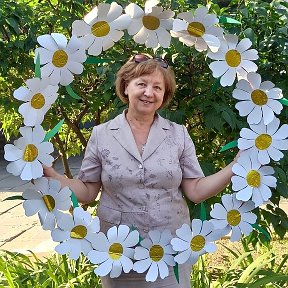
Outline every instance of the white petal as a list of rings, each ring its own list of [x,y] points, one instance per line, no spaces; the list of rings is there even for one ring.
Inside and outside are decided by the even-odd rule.
[[[55,251],[61,255],[63,255],[69,252],[71,248],[70,245],[71,244],[67,241],[62,243],[61,243],[55,247]]]
[[[134,263],[133,270],[137,272],[138,273],[142,273],[146,271],[150,266],[152,263],[152,261],[149,257],[148,259],[137,261]]]
[[[284,157],[284,154],[282,152],[275,148],[270,146],[268,149],[268,153],[271,158],[275,161],[278,161]],[[264,163],[260,163],[263,164],[267,164],[271,161],[267,162],[267,161]]]
[[[155,32],[150,32],[149,34],[148,32],[148,37],[145,43],[146,47],[149,48],[156,48],[158,44],[158,38]]]
[[[249,100],[251,99],[250,95],[251,94],[243,90],[239,89],[234,89],[233,92],[232,96],[236,99],[241,100]],[[237,84],[241,81],[242,81],[244,80],[240,80]]]
[[[229,211],[233,209],[234,207],[233,201],[232,200],[232,196],[227,194],[223,195],[221,199],[224,206],[227,211]]]
[[[224,62],[225,61],[215,61],[209,64],[209,67],[212,71],[213,75],[213,77],[217,78],[221,76],[227,71],[228,71],[229,68],[228,67]]]
[[[104,276],[108,275],[112,268],[112,263],[114,262],[110,259],[108,259],[108,260],[101,264],[95,269],[94,268],[94,273],[99,276]],[[89,258],[89,253],[88,255],[88,260]]]
[[[141,29],[143,26],[142,17],[141,19],[137,19],[133,20],[132,21],[129,25],[127,30],[129,35],[134,35],[138,33]]]
[[[259,150],[258,154],[258,158],[259,162],[263,165],[268,164],[270,162],[270,158],[268,153],[267,150]],[[273,148],[272,146],[271,148]]]
[[[221,86],[225,87],[226,86],[230,86],[234,83],[236,75],[236,69],[234,68],[229,68],[224,74],[221,78],[220,81]]]
[[[250,39],[246,38],[242,39],[238,44],[237,46],[237,50],[240,54],[241,53],[248,49],[252,46],[252,43]]]
[[[148,38],[149,32],[148,33],[145,27],[142,27],[140,31],[135,35],[134,34],[133,38],[136,43],[143,44],[146,42],[147,38]],[[155,33],[154,31],[153,33]]]
[[[53,241],[58,242],[64,242],[62,241],[66,240],[70,238],[70,233],[67,231],[63,231],[60,229],[54,229],[51,233],[51,234]]]
[[[43,47],[51,51],[54,51],[58,49],[58,47],[55,41],[51,36],[52,35],[46,34],[44,35],[38,36],[37,38],[37,42]]]
[[[169,272],[167,264],[162,260],[157,263],[158,264],[159,272],[161,279],[162,279],[166,278],[169,274]]]
[[[110,275],[111,278],[115,278],[119,277],[122,271],[122,266],[120,261],[114,261],[112,267],[110,274]]]
[[[103,41],[102,39],[98,39],[89,47],[88,52],[89,55],[98,56],[100,54],[101,54],[102,49]]]
[[[125,8],[125,12],[133,18],[138,18],[144,15],[144,11],[137,5],[133,3],[131,3]]]
[[[234,242],[235,241],[239,241],[241,237],[241,231],[239,227],[237,226],[233,227],[232,228],[232,232],[231,236],[230,241]]]
[[[66,36],[60,33],[51,33],[51,35],[57,44],[60,49],[62,49],[66,48],[67,44],[67,38],[65,37]]]
[[[231,178],[232,182],[232,187],[233,191],[238,191],[244,189],[246,186],[247,188],[247,182],[245,178],[240,177],[236,176],[234,176]],[[239,199],[238,197],[237,199]]]
[[[125,246],[126,247],[132,247],[136,245],[139,241],[139,232],[136,230],[133,231],[129,233],[129,234],[123,243]]]
[[[212,52],[217,52],[220,46],[220,42],[218,38],[216,36],[212,35],[205,34],[202,36],[208,46]]]
[[[122,15],[111,23],[110,22],[110,27],[111,29],[122,30],[127,29],[131,22],[131,19],[129,15],[125,14],[123,15]]]
[[[108,258],[108,253],[106,252],[93,250],[89,252],[87,256],[90,262],[94,264],[97,264],[105,262]]]
[[[274,136],[273,137],[273,139],[278,140],[284,139],[288,137],[288,125],[286,124],[285,124],[281,126],[277,132],[274,135],[270,132],[274,132],[270,130],[272,130],[273,129],[269,129],[269,134]]]
[[[259,124],[260,122],[263,118],[261,106],[254,106],[254,108],[248,116],[247,119],[247,121],[250,125],[255,124]]]
[[[183,224],[180,228],[176,230],[176,235],[180,238],[188,242],[190,242],[192,235],[191,229],[189,225],[185,224]]]
[[[160,242],[160,238],[161,234],[159,231],[155,230],[153,231],[149,231],[149,233],[148,233],[151,239],[153,244],[158,244]]]
[[[247,78],[251,85],[253,89],[253,90],[258,89],[259,89],[259,88],[261,84],[261,75],[257,73],[251,72],[250,71],[247,75]]]
[[[87,34],[91,33],[91,29],[90,25],[88,25],[85,21],[81,20],[75,20],[72,24],[72,35],[79,36],[83,36]]]
[[[175,251],[184,251],[182,250],[191,249],[189,248],[190,246],[190,242],[188,242],[178,238],[173,238],[171,241],[172,246]],[[191,236],[190,239],[191,241]]]
[[[171,40],[171,36],[169,32],[164,29],[159,27],[159,29],[157,31],[157,35],[159,42],[160,46],[162,46],[164,48],[168,48],[170,45]]]
[[[202,224],[203,222],[199,219],[193,219],[192,222],[192,231],[193,235],[197,235],[201,233],[200,232],[202,228]]]
[[[133,262],[128,258],[123,255],[120,259],[123,269],[123,270],[125,273],[129,273],[133,268]]]
[[[186,263],[191,255],[191,250],[189,249],[185,250],[184,252],[180,253],[174,257],[175,262],[179,263],[177,264],[182,264]]]
[[[152,262],[152,263],[145,278],[147,282],[153,282],[157,279],[158,275],[158,267],[156,263],[154,262]]]
[[[248,186],[236,193],[236,198],[239,200],[243,201],[247,201],[251,198],[253,189],[251,186]]]
[[[118,5],[116,2],[112,2],[110,8],[110,9],[107,15],[107,21],[110,22],[114,21],[117,18],[121,15],[123,9],[122,6]]]
[[[235,107],[239,112],[240,116],[246,116],[254,109],[255,105],[255,104],[250,101],[240,101],[242,102],[238,102],[235,106]],[[256,122],[259,123],[259,122],[260,121]]]
[[[4,159],[8,161],[15,161],[23,157],[23,153],[24,152],[17,147],[11,144],[6,144],[4,147],[5,154],[4,155]]]
[[[210,213],[211,217],[218,219],[225,219],[227,216],[227,211],[221,204],[217,203],[215,203],[213,207],[213,208]]]

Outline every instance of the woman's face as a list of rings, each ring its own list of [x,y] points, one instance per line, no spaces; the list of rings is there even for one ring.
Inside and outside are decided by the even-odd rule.
[[[145,115],[149,115],[154,116],[155,112],[162,106],[165,90],[165,84],[163,76],[161,72],[156,69],[153,73],[140,76],[140,77],[132,79],[128,84],[125,89],[125,93],[128,97],[129,101],[129,110],[133,109],[133,112],[138,114]]]

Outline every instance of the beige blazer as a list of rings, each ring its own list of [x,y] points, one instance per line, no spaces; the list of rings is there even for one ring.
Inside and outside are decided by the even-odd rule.
[[[157,115],[151,127],[145,148],[141,157],[136,145],[130,126],[126,120],[125,111],[112,120],[95,127],[89,140],[78,178],[85,182],[93,182],[102,181],[102,191],[97,214],[100,219],[101,230],[105,232],[114,225],[125,224],[131,227],[132,225],[139,231],[141,236],[145,237],[148,231],[157,229],[161,231],[167,228],[174,234],[176,229],[181,227],[183,223],[190,223],[188,207],[180,189],[182,178],[196,178],[204,176],[196,157],[194,145],[185,127],[165,119]]]

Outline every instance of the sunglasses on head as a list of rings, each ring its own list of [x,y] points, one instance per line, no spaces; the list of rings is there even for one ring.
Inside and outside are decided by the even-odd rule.
[[[147,55],[142,54],[138,54],[133,57],[134,62],[139,63],[144,62],[148,60],[152,59],[158,62],[159,65],[163,68],[167,69],[169,65],[168,64],[165,60],[159,57],[151,57]]]

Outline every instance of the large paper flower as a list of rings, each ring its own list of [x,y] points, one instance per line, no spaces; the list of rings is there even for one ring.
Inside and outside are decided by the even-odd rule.
[[[275,88],[273,83],[269,81],[265,81],[261,83],[261,77],[259,73],[250,72],[247,76],[247,80],[242,79],[236,84],[236,88],[233,92],[233,97],[241,101],[236,104],[236,109],[238,109],[240,116],[247,116],[248,114],[247,121],[250,124],[257,124],[263,119],[265,125],[269,124],[274,118],[274,113],[279,114],[283,107],[281,103],[277,100],[283,98],[282,90],[278,88]]]
[[[44,119],[44,116],[54,102],[57,98],[58,85],[50,85],[50,78],[33,78],[29,79],[25,82],[28,88],[24,87],[21,87],[15,90],[13,95],[16,99],[26,102],[19,107],[19,113],[23,116],[24,120],[24,124],[27,126],[34,126],[38,124],[41,124]]]
[[[237,160],[237,163],[233,165],[232,170],[235,175],[232,178],[232,190],[237,191],[236,196],[237,200],[247,201],[252,198],[252,200],[255,204],[255,208],[261,205],[271,197],[272,193],[269,187],[276,187],[277,179],[271,175],[274,174],[274,169],[269,166],[262,166],[258,159],[257,155],[243,152]]]
[[[258,60],[258,54],[257,50],[253,49],[249,49],[253,43],[247,38],[243,39],[238,43],[238,36],[229,34],[224,36],[225,41],[221,41],[221,45],[217,53],[208,52],[207,56],[212,59],[219,60],[212,62],[209,66],[212,71],[215,78],[221,77],[220,82],[221,86],[231,86],[235,80],[236,74],[239,79],[246,78],[248,72],[254,72],[258,69],[257,65],[250,60]]]
[[[128,226],[124,225],[119,225],[119,227],[114,226],[109,229],[107,233],[107,238],[104,233],[101,232],[95,236],[92,242],[93,248],[96,250],[92,250],[88,255],[88,259],[93,263],[99,265],[94,271],[96,275],[103,276],[110,274],[110,278],[115,278],[120,276],[122,269],[126,273],[130,272],[133,267],[132,259],[134,254],[134,247],[139,241],[139,232],[135,230],[131,232]]]
[[[21,137],[14,141],[14,145],[10,144],[5,145],[4,150],[5,151],[4,158],[8,161],[14,161],[7,165],[7,171],[12,174],[16,176],[20,176],[22,180],[29,180],[39,178],[43,175],[43,169],[42,164],[43,164],[51,168],[54,158],[49,154],[53,152],[53,147],[52,143],[48,142],[43,142],[45,135],[45,131],[40,125],[36,125],[34,128],[26,126],[20,128],[20,132],[23,137]]]
[[[184,20],[175,19],[173,23],[173,30],[171,30],[171,35],[174,37],[179,37],[179,40],[188,46],[195,45],[195,49],[198,51],[202,51],[207,50],[208,46],[212,52],[217,52],[220,46],[220,42],[219,38],[223,38],[223,29],[219,27],[215,26],[219,21],[216,15],[212,14],[208,14],[208,9],[205,7],[201,7],[196,9],[194,15],[190,12],[184,12],[180,13],[177,17]]]
[[[173,258],[177,263],[182,264],[187,262],[192,265],[196,263],[198,259],[198,257],[202,255],[207,252],[210,253],[216,252],[217,248],[216,244],[211,242],[216,240],[213,232],[214,228],[212,224],[207,221],[202,221],[198,219],[192,219],[192,230],[188,224],[183,224],[180,228],[176,230],[176,234],[179,238],[174,238],[170,241],[174,250],[180,253]]]
[[[285,155],[279,150],[288,150],[288,125],[286,124],[282,125],[278,130],[281,121],[277,118],[275,118],[267,125],[265,125],[262,119],[259,124],[255,125],[250,125],[250,129],[246,128],[242,128],[240,132],[240,136],[243,137],[238,139],[238,147],[241,151],[247,149],[249,152],[257,154],[259,162],[263,165],[270,163],[270,158],[278,162]]]
[[[131,3],[125,8],[125,12],[133,19],[128,27],[128,33],[133,36],[134,41],[140,44],[145,44],[149,48],[155,48],[159,45],[165,48],[169,47],[171,39],[171,35],[167,30],[172,29],[174,12],[170,10],[165,10],[161,7],[156,6],[149,9],[145,6],[145,13],[137,4]]]
[[[85,16],[84,20],[77,20],[73,22],[72,27],[72,34],[79,37],[83,47],[88,50],[88,54],[93,55],[99,55],[103,51],[107,50],[113,46],[115,42],[119,41],[124,34],[123,30],[127,28],[131,20],[129,15],[121,15],[123,8],[115,2],[112,2],[111,5],[106,3],[101,3]]]
[[[63,215],[62,211],[66,211],[70,208],[71,204],[71,191],[67,186],[61,189],[61,185],[60,181],[52,179],[48,179],[44,177],[34,180],[34,185],[37,190],[33,189],[27,189],[22,195],[25,200],[23,204],[25,211],[25,216],[32,216],[38,212],[41,223],[44,230],[51,230],[55,228],[56,219],[60,219]]]
[[[40,64],[45,66],[41,68],[41,77],[49,77],[51,81],[51,84],[56,85],[59,83],[64,86],[69,85],[74,79],[74,74],[81,74],[83,71],[83,67],[82,63],[86,61],[87,55],[86,57],[85,49],[81,46],[81,42],[76,36],[72,36],[68,44],[66,37],[62,34],[57,33],[53,33],[50,35],[48,34],[37,37],[37,41],[43,47],[35,48],[35,62],[38,55],[40,56]]]
[[[100,229],[99,219],[97,216],[93,219],[91,215],[88,211],[84,211],[82,207],[76,207],[73,211],[73,216],[69,214],[66,214],[60,218],[57,222],[58,228],[54,229],[51,234],[53,241],[62,242],[55,247],[55,251],[61,255],[68,254],[70,258],[75,260],[79,258],[81,252],[86,256],[92,249],[91,243],[99,231]]]
[[[232,232],[230,240],[232,241],[236,241],[240,240],[241,236],[241,232],[247,236],[252,232],[252,226],[250,225],[255,223],[257,219],[256,215],[250,212],[251,210],[255,208],[254,203],[251,201],[245,202],[237,200],[235,194],[229,195],[227,194],[222,196],[222,201],[223,205],[216,203],[210,213],[211,217],[216,218],[209,221],[214,225],[215,229],[223,229],[227,235],[232,229]]]
[[[154,282],[157,278],[159,274],[162,280],[169,275],[168,265],[173,266],[176,264],[174,260],[174,256],[171,254],[176,254],[172,247],[170,243],[172,236],[171,232],[169,230],[165,230],[161,233],[158,231],[149,231],[149,237],[141,241],[140,246],[135,247],[135,253],[134,258],[139,261],[135,262],[134,265],[133,270],[139,273],[144,273],[149,267],[149,269],[146,275],[146,281]]]

